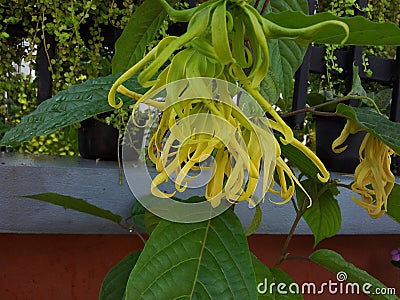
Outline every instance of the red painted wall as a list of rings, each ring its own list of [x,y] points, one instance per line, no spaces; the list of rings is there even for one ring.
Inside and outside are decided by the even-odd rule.
[[[0,300],[14,299],[41,300],[52,299],[63,300],[82,299],[87,300],[98,299],[98,292],[103,278],[109,269],[130,252],[142,248],[142,242],[135,236],[117,235],[33,235],[0,234]],[[400,247],[400,235],[369,235],[367,236],[338,236],[321,242],[318,248],[327,248],[338,251],[349,261],[366,270],[388,286],[397,288],[397,293],[400,294],[400,268],[396,268],[390,264],[390,251],[395,248]],[[281,267],[299,283],[306,282],[322,283],[330,279],[335,280],[336,276],[307,261],[285,261]],[[249,238],[250,248],[267,266],[272,266],[278,257],[285,237],[278,235],[256,235]],[[290,251],[293,256],[307,256],[312,252],[313,238],[309,236],[295,236],[291,244]],[[319,296],[305,296],[304,299],[370,299],[365,296],[358,296],[330,295],[324,294]]]

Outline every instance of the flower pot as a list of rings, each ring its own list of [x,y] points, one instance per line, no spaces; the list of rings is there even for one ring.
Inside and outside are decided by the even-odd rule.
[[[365,132],[360,132],[356,134],[351,134],[346,140],[343,146],[348,146],[346,150],[339,154],[333,152],[331,148],[333,142],[340,134],[346,122],[346,119],[341,117],[335,117],[315,116],[316,124],[316,153],[329,171],[344,173],[354,173],[355,170],[360,161],[359,158],[359,148],[365,135]]]

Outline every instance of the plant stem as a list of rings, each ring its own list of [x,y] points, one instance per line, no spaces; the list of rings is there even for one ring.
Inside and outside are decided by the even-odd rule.
[[[298,260],[311,261],[308,257],[296,256],[288,256],[287,255],[286,260]]]
[[[297,214],[299,210],[299,208],[297,206],[297,205],[293,197],[292,196],[291,201],[296,212]]]
[[[345,117],[345,116],[337,113],[331,112],[324,112],[316,111],[316,109],[329,105],[338,103],[346,101],[353,99],[360,100],[368,100],[373,105],[375,110],[380,114],[382,114],[374,101],[374,100],[366,96],[348,95],[331,101],[326,102],[310,107],[308,107],[301,109],[289,112],[281,115],[281,118],[286,118],[302,113],[311,112],[312,114],[326,116],[341,116]]]
[[[304,213],[306,209],[306,204],[305,206],[306,200],[306,196],[304,196],[301,206],[301,208],[297,211],[295,220],[294,220],[290,230],[283,246],[281,251],[281,255],[276,262],[274,266],[274,267],[278,267],[286,258],[287,260],[288,252],[288,248],[290,243],[292,239],[296,228]]]
[[[130,219],[133,217],[129,217],[125,219],[125,223],[128,225],[126,225],[119,223],[118,225],[125,230],[130,231],[128,232],[133,233],[137,235],[143,243],[144,244],[146,244],[146,240],[145,239],[136,229],[133,225],[128,224],[128,219]]]
[[[315,113],[315,110],[322,107],[329,105],[338,103],[342,102],[347,101],[353,98],[354,97],[349,96],[345,96],[345,97],[340,98],[330,101],[326,102],[313,106],[301,109],[286,113],[281,115],[282,118],[285,118],[302,113],[309,112]],[[336,114],[334,113],[328,113],[331,114]],[[316,113],[320,113],[322,112],[318,112]]]
[[[351,184],[336,183],[336,186],[339,187],[343,187],[348,189],[351,190]]]
[[[305,257],[301,257],[293,256],[289,257],[288,249],[296,228],[307,208],[306,203],[306,197],[305,195],[301,204],[301,207],[297,207],[295,200],[293,198],[291,199],[294,206],[296,212],[296,216],[283,246],[281,252],[281,254],[273,267],[278,267],[283,261],[291,259],[293,260],[298,259],[305,260],[309,261],[309,259]],[[315,201],[318,201],[321,195],[329,189],[333,187],[344,187],[350,190],[352,185],[339,183],[334,181],[324,186],[315,197]]]

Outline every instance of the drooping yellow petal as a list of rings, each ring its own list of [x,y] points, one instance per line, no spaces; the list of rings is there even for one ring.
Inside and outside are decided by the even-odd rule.
[[[388,197],[394,186],[394,176],[390,170],[390,167],[392,150],[380,140],[369,133],[367,133],[361,145],[359,153],[360,155],[360,163],[357,167],[354,174],[354,182],[351,189],[361,197],[359,200],[356,196],[352,196],[353,201],[367,210],[368,214],[373,218],[380,218],[386,211]]]

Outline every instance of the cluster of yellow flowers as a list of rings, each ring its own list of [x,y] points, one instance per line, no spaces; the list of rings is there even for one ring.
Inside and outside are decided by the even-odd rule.
[[[280,145],[269,129],[269,124],[273,131],[280,134],[281,142],[293,145],[307,155],[320,171],[319,178],[323,183],[329,180],[329,173],[316,155],[300,142],[294,138],[292,130],[288,127],[271,105],[258,91],[259,84],[268,73],[270,60],[267,41],[269,37],[277,36],[305,41],[309,39],[311,34],[327,25],[339,26],[348,34],[348,29],[345,23],[337,21],[327,21],[320,24],[300,29],[283,28],[265,19],[246,1],[222,0],[210,0],[193,9],[176,11],[162,1],[170,16],[177,21],[189,21],[187,32],[178,37],[166,37],[140,61],[119,78],[114,84],[109,94],[109,103],[116,108],[123,104],[115,102],[116,92],[138,99],[134,111],[143,103],[156,107],[163,112],[156,132],[150,141],[149,150],[150,159],[155,163],[159,175],[153,180],[152,192],[161,197],[168,197],[173,195],[162,193],[156,188],[174,173],[177,179],[175,183],[177,192],[183,190],[190,179],[188,175],[192,171],[198,169],[200,163],[210,156],[216,160],[216,169],[206,188],[206,198],[210,200],[214,206],[219,204],[222,197],[232,202],[246,200],[253,204],[251,198],[263,173],[262,196],[268,191],[274,192],[274,170],[279,181],[280,193],[284,203],[291,199],[295,191],[295,184],[301,186],[298,180],[281,155]],[[212,78],[242,85],[262,109],[262,117],[267,112],[271,117],[266,124],[261,125],[259,117],[257,122],[245,115],[232,100],[233,96],[227,89],[221,88],[218,95],[207,94],[208,86],[190,87],[204,93],[181,101],[180,97],[187,87],[178,85],[168,88],[168,84],[193,77]],[[193,128],[190,138],[180,143],[180,147],[175,151],[173,140],[167,138],[173,127],[188,117],[199,114],[210,115],[209,121],[223,120],[233,128],[231,138],[225,145],[214,132],[198,132],[200,128]],[[139,71],[138,82],[143,86],[151,87],[145,95],[139,95],[121,85]],[[148,96],[167,85],[167,93],[165,101],[156,101]],[[155,80],[151,80],[155,73],[172,57],[171,63],[163,69]],[[236,143],[234,136],[239,136],[242,144]]]
[[[262,200],[267,191],[280,194],[284,204],[294,196],[296,184],[308,195],[282,156],[277,136],[282,144],[290,144],[305,154],[319,171],[318,177],[321,182],[327,182],[330,176],[324,165],[314,153],[294,137],[292,132],[272,106],[259,92],[259,85],[268,73],[270,62],[268,47],[268,38],[292,39],[307,45],[313,35],[327,26],[335,26],[344,32],[344,41],[349,37],[349,27],[344,23],[336,20],[326,21],[304,28],[284,28],[262,17],[246,0],[209,0],[192,9],[176,11],[164,0],[160,0],[173,20],[188,22],[188,29],[182,36],[167,36],[141,60],[122,75],[114,84],[109,94],[109,104],[117,108],[123,104],[115,101],[117,91],[136,100],[134,114],[141,104],[153,106],[162,112],[155,134],[151,138],[148,145],[148,153],[158,172],[152,183],[151,192],[158,197],[167,198],[185,190],[196,174],[211,156],[214,163],[210,179],[206,185],[205,196],[215,208],[224,199],[232,203],[244,200],[255,206],[257,200],[253,196],[261,180]],[[374,219],[385,214],[388,197],[394,186],[394,177],[390,169],[392,150],[375,136],[367,133],[359,150],[360,162],[355,172],[352,190],[361,196],[361,200],[353,196],[355,202],[366,209]],[[254,115],[245,114],[234,98],[241,94],[234,88],[243,87],[262,111]],[[349,120],[338,138],[333,142],[332,149],[339,154],[347,147],[338,148],[350,135],[363,130],[357,123]],[[123,83],[137,73],[140,85],[151,88],[143,96],[124,87]],[[159,186],[175,176],[175,192],[167,193],[160,191]],[[153,98],[161,89],[167,89],[163,100]],[[279,190],[275,191],[274,179],[278,181]],[[153,79],[158,70],[160,75]]]
[[[394,176],[390,169],[391,161],[391,155],[395,152],[379,139],[368,133],[365,136],[359,149],[360,162],[355,171],[354,176],[354,182],[351,187],[353,191],[361,196],[361,200],[354,196],[351,197],[357,204],[366,209],[372,218],[380,218],[386,211],[388,197],[394,186]],[[337,153],[343,152],[347,146],[339,148],[350,134],[354,134],[364,130],[362,127],[352,120],[348,120],[340,136],[332,143],[332,150]]]

